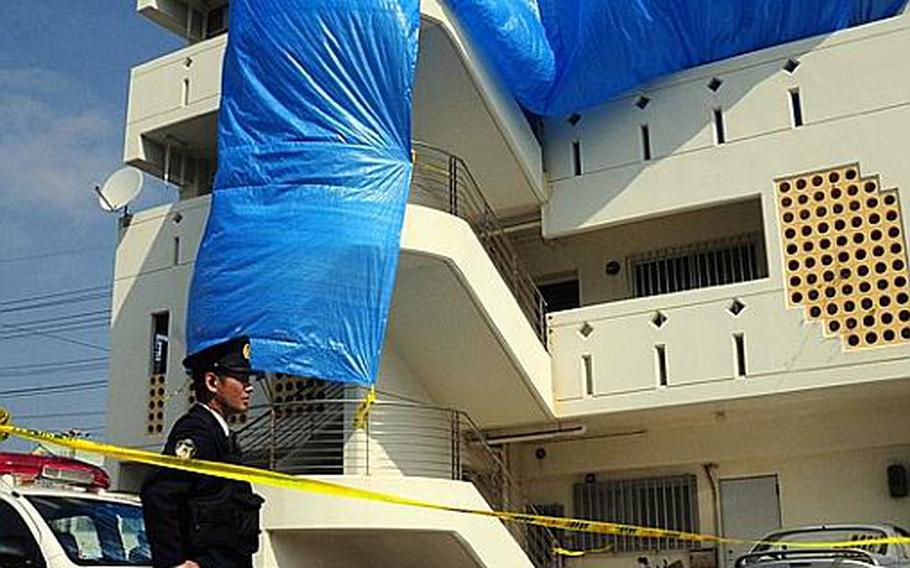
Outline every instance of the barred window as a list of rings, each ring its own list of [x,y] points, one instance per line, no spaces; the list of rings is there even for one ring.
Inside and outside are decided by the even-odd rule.
[[[644,297],[693,289],[755,280],[767,276],[767,268],[762,245],[762,236],[758,233],[741,235],[721,240],[709,241],[683,247],[664,249],[630,257],[627,260],[631,280],[630,284],[634,297]]]
[[[689,532],[699,532],[697,482],[695,475],[679,475],[663,477],[576,483],[573,488],[574,513],[577,518]],[[575,532],[574,544],[577,548],[590,549],[607,547],[617,552],[633,552],[691,548],[693,543],[670,538],[645,538],[607,535]]]

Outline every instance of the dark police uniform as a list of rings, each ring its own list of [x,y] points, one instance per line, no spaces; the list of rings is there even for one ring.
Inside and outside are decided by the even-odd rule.
[[[249,483],[162,468],[155,471],[144,483],[141,493],[146,530],[155,568],[173,568],[188,560],[194,561],[204,568],[251,568],[253,554],[258,548],[259,512],[263,499],[253,492]],[[197,403],[177,421],[169,434],[163,454],[240,464],[240,450],[233,438],[225,435],[223,428],[211,410]]]

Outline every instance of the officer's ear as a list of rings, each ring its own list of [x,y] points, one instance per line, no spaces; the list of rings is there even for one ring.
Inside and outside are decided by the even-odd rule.
[[[204,383],[207,391],[214,395],[218,392],[218,384],[220,380],[219,376],[213,372],[210,371],[205,373],[204,379]]]

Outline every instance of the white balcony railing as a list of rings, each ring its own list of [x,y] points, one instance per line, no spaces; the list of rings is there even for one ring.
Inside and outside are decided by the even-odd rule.
[[[751,282],[586,307],[549,315],[549,326],[555,396],[558,414],[573,414],[703,402],[831,386],[906,376],[910,346],[900,345],[846,352],[840,335],[826,334],[821,324],[810,321],[801,309],[787,309],[783,290],[771,278]]]

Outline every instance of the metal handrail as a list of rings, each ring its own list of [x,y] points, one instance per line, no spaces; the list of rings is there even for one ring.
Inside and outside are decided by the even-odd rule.
[[[493,509],[533,513],[538,512],[525,498],[498,451],[487,444],[484,435],[471,418],[462,411],[400,400],[376,400],[360,422],[356,418],[363,402],[355,388],[328,391],[330,397],[276,402],[251,408],[250,415],[254,418],[237,431],[245,464],[293,474],[327,475],[414,476],[471,481]],[[551,530],[514,523],[504,524],[537,568],[554,568],[560,565],[560,558],[551,551],[560,544]],[[307,394],[318,391],[307,388]]]
[[[414,167],[411,186],[411,202],[439,209],[461,218],[468,222],[545,347],[547,342],[546,302],[503,229],[470,170],[462,159],[444,150],[419,141],[414,141]]]

